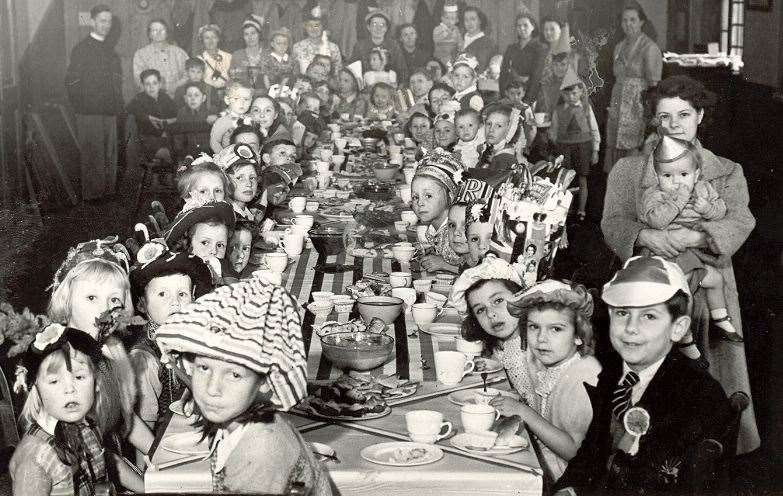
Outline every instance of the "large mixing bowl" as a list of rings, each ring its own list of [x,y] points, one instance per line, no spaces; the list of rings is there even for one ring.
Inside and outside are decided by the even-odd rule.
[[[342,370],[367,371],[378,367],[386,363],[393,354],[395,349],[393,338],[384,334],[378,334],[367,332],[346,332],[331,334],[321,337],[322,352],[331,363]]]
[[[382,320],[387,324],[392,324],[401,313],[403,306],[403,300],[397,297],[385,296],[367,296],[358,299],[357,304],[358,310],[363,319],[368,323],[374,318],[378,318]]]

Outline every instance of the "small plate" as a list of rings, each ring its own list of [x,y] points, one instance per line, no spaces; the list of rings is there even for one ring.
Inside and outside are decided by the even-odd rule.
[[[296,409],[305,414],[314,417],[331,420],[344,421],[363,421],[375,419],[387,416],[391,413],[391,409],[388,405],[383,411],[376,413],[372,413],[357,417],[355,416],[333,416],[321,414],[311,406],[305,400],[296,407]]]
[[[434,323],[430,325],[429,329],[425,330],[421,331],[434,336],[449,338],[458,338],[461,334],[461,325],[454,323]]]
[[[503,370],[503,365],[498,361],[493,359],[478,357],[473,359],[476,366],[471,373],[474,374],[478,374],[485,373],[489,374],[499,372]]]
[[[384,465],[397,466],[414,466],[423,465],[435,462],[443,458],[444,454],[439,447],[429,444],[409,442],[387,442],[369,446],[361,450],[360,454],[362,458],[373,463]],[[404,455],[414,453],[418,455],[409,460],[405,460]]]
[[[353,221],[353,215],[341,214],[335,214],[321,213],[320,215],[325,218],[329,220],[344,222]]]
[[[495,446],[491,448],[479,448],[471,447],[470,442],[470,435],[465,433],[460,433],[449,440],[450,444],[456,448],[469,453],[492,456],[506,455],[524,450],[528,448],[528,443],[526,439],[516,434],[509,446]]]
[[[467,404],[475,404],[474,396],[481,389],[469,389],[465,390],[454,391],[448,395],[448,399],[453,403],[460,406]],[[519,397],[516,393],[508,391],[504,391],[500,390],[500,396],[518,399]]]
[[[418,388],[418,383],[415,383],[394,388],[394,392],[384,392],[382,395],[383,399],[387,401],[400,399],[409,397],[415,394]]]
[[[201,441],[202,434],[199,432],[186,432],[172,435],[163,439],[160,445],[164,450],[174,453],[186,455],[205,455],[210,452],[207,440]]]

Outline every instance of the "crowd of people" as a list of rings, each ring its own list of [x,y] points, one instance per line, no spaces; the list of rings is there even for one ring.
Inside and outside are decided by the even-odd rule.
[[[302,36],[252,14],[240,26],[244,47],[232,53],[221,50],[222,28],[212,23],[197,29],[201,47],[190,54],[170,41],[164,19],[148,23],[149,44],[135,52],[132,71],[140,92],[125,106],[121,93],[122,67],[116,53],[105,42],[113,21],[111,9],[100,5],[90,10],[92,33],[72,50],[66,83],[81,143],[83,200],[89,201],[115,194],[117,175],[117,115],[133,115],[145,160],[170,172],[182,205],[161,239],[146,238],[131,250],[112,237],[83,242],[69,251],[54,277],[47,325],[36,334],[22,360],[14,389],[28,393],[21,417],[25,432],[9,466],[16,495],[95,494],[105,482],[143,493],[141,465],[122,454],[147,455],[169,407],[184,394],[191,395],[200,430],[212,444],[213,485],[216,492],[282,493],[301,483],[320,495],[333,492],[329,474],[283,415],[307,395],[306,361],[300,304],[279,285],[247,274],[251,250],[260,233],[270,230],[293,188],[316,189],[319,175],[309,162],[331,137],[332,125],[362,121],[400,128],[416,157],[410,202],[432,250],[419,261],[423,270],[456,274],[451,300],[464,317],[462,337],[484,343],[486,352],[502,364],[519,399],[505,398],[496,407],[502,415],[519,415],[542,447],[541,459],[559,495],[604,490],[694,490],[696,448],[703,439],[723,439],[731,414],[726,394],[749,390],[737,290],[730,258],[755,226],[742,167],[705,149],[696,137],[702,118],[713,102],[702,84],[682,75],[661,80],[662,56],[642,7],[630,0],[619,13],[623,39],[613,48],[615,81],[605,130],[600,129],[583,74],[585,61],[572,52],[567,22],[520,12],[515,21],[517,40],[501,52],[489,36],[487,17],[479,8],[446,2],[432,26],[417,19],[397,25],[381,9],[370,9],[363,21],[367,32],[347,55],[327,35],[320,6],[308,1],[302,12]],[[601,226],[606,243],[625,264],[599,292],[527,269],[530,248],[555,256],[553,244],[515,246],[509,258],[493,251],[498,227],[491,214],[493,192],[537,162],[575,171],[579,193],[571,220],[585,222],[589,170],[598,163],[601,149],[608,178]],[[595,355],[594,306],[597,293],[609,309],[608,339],[615,353],[599,361]],[[741,418],[738,445],[740,453],[759,447],[752,407]],[[379,135],[389,145],[392,132]]]

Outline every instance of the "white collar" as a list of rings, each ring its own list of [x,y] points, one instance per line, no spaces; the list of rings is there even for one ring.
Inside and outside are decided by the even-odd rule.
[[[270,52],[271,56],[276,60],[279,62],[283,63],[287,62],[289,57],[287,53],[282,55],[282,56],[279,55],[274,52]]]
[[[254,215],[246,205],[240,208],[235,202],[232,202],[233,208],[236,214],[249,220],[254,220]]]
[[[432,235],[437,234],[448,222],[448,215],[445,220],[443,222],[437,229],[435,228],[430,224],[427,228],[427,232],[431,234]]]
[[[215,436],[211,447],[210,452],[216,452],[215,467],[215,472],[221,471],[225,466],[227,460],[239,443],[243,436],[246,424],[242,424],[236,428],[232,433],[225,429],[219,429]]]
[[[464,36],[464,43],[463,50],[467,48],[471,43],[485,36],[485,33],[482,31],[474,35],[469,35],[467,32]]]
[[[51,435],[54,436],[55,429],[58,422],[58,420],[42,409],[40,413],[36,419],[36,423],[46,432]]]
[[[639,377],[639,381],[632,389],[632,404],[636,404],[641,399],[649,384],[666,358],[666,354],[665,356],[637,373]],[[623,362],[623,373],[617,385],[621,384],[623,379],[628,372],[632,370],[627,363]]]
[[[462,97],[473,92],[477,92],[477,87],[475,83],[474,84],[464,90],[455,93],[452,97],[453,100],[458,100]]]
[[[90,35],[92,38],[96,40],[101,42],[105,41],[106,38],[101,36],[94,32],[91,32]]]

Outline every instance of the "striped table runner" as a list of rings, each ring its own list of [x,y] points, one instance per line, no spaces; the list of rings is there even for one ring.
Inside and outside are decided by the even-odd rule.
[[[290,294],[304,306],[312,301],[311,293],[315,291],[330,291],[336,294],[347,294],[346,287],[361,279],[364,274],[409,270],[407,264],[401,265],[395,260],[380,258],[354,257],[346,253],[325,257],[321,256],[313,248],[306,248],[295,263],[290,266],[283,275],[283,284]],[[405,311],[389,328],[387,333],[395,338],[396,353],[395,358],[372,372],[375,375],[397,374],[402,378],[407,378],[413,381],[435,381],[434,353],[443,350],[455,350],[454,340],[440,338],[421,332],[408,336],[409,332],[414,332],[417,328],[410,313]],[[304,313],[303,332],[305,345],[308,355],[308,379],[313,380],[337,379],[343,372],[333,367],[329,361],[322,355],[321,343],[314,331],[314,327],[318,327],[326,321],[346,322],[350,319],[360,317],[355,306],[351,314],[340,314],[333,312],[326,318],[317,319],[309,310]],[[331,274],[313,270],[317,264],[342,264],[355,266],[353,271]],[[414,278],[421,276],[415,272]]]

